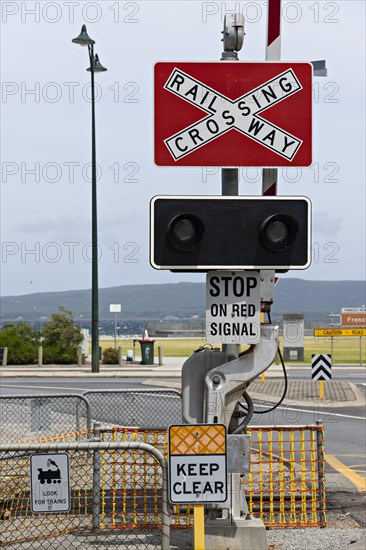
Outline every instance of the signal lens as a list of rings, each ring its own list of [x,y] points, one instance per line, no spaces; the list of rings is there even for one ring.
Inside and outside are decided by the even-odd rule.
[[[168,225],[167,234],[168,240],[173,247],[182,251],[190,251],[196,248],[200,243],[204,234],[204,225],[200,217],[190,213],[186,214],[182,214],[173,218]]]
[[[294,243],[298,230],[298,225],[295,219],[291,216],[284,214],[277,214],[267,218],[261,225],[260,235],[263,243],[270,249],[276,251],[282,251],[288,249]]]

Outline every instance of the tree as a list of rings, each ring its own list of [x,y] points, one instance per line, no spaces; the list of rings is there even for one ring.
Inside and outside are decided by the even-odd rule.
[[[45,363],[61,363],[65,364],[76,363],[77,359],[77,349],[83,340],[83,336],[80,327],[74,323],[72,312],[61,306],[58,313],[52,313],[44,325],[42,332],[43,356]]]

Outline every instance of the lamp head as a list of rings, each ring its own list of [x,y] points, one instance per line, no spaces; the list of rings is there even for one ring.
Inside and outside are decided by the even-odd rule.
[[[89,36],[86,29],[86,25],[83,25],[80,33],[79,36],[73,39],[72,42],[83,46],[95,45],[95,41],[89,37]]]
[[[99,60],[99,57],[97,53],[94,58],[94,72],[103,72],[107,71],[107,68],[103,67]],[[90,67],[86,70],[90,72],[91,71],[91,67]]]

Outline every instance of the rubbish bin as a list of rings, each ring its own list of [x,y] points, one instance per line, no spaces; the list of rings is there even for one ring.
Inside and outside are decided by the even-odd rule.
[[[143,338],[145,339],[140,339],[139,341],[141,348],[141,364],[152,365],[154,364],[154,343],[155,341],[151,339],[147,339]]]

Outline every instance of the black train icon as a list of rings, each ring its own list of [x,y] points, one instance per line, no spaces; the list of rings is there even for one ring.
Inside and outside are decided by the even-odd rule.
[[[42,468],[38,468],[38,479],[42,485],[46,482],[49,484],[54,483],[54,484],[59,483],[61,483],[61,474],[58,466],[53,460],[49,459],[48,458],[47,463],[48,470],[42,470]],[[52,464],[56,469],[51,469],[49,468]]]

